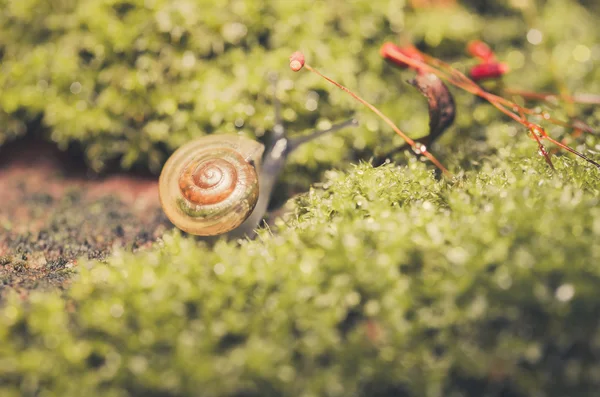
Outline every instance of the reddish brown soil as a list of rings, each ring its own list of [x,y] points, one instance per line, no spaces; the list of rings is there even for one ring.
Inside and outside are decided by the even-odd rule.
[[[91,174],[82,162],[72,158],[56,149],[53,145],[30,139],[0,147],[0,298],[8,287],[26,295],[29,289],[51,286],[65,287],[78,258],[104,258],[115,246],[133,250],[149,246],[171,225],[163,214],[159,204],[156,176],[138,176],[127,174],[115,174],[100,176]]]

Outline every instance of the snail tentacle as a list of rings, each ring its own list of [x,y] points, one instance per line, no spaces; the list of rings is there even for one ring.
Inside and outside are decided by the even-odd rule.
[[[306,135],[293,138],[287,138],[285,134],[285,130],[281,129],[281,134],[274,139],[264,157],[259,177],[259,188],[260,190],[258,202],[251,215],[242,225],[229,233],[229,237],[254,236],[256,231],[266,214],[273,190],[290,154],[303,144],[318,138],[326,134],[331,133],[350,126],[358,126],[357,119],[350,119],[344,122],[336,124],[325,130],[315,130]]]

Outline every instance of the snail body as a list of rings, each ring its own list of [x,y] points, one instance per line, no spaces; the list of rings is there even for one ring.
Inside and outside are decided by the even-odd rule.
[[[159,195],[164,212],[172,223],[185,232],[201,236],[208,236],[226,233],[238,227],[250,216],[258,201],[260,165],[265,146],[251,139],[234,135],[212,135],[199,138],[184,145],[175,151],[165,164],[159,179]]]
[[[358,126],[357,121],[353,118],[324,130],[316,130],[306,135],[288,138],[282,123],[279,103],[275,97],[275,125],[267,145],[242,136],[219,134],[202,137],[185,144],[175,151],[163,167],[159,180],[159,195],[163,210],[171,222],[180,229],[188,233],[203,236],[214,236],[225,234],[227,238],[254,237],[257,229],[266,214],[277,179],[282,172],[290,154],[301,145],[326,134],[351,126]],[[272,82],[276,86],[276,79],[273,75]]]
[[[289,156],[296,148],[325,134],[358,124],[354,118],[335,125],[328,129],[289,139],[286,135],[282,125],[278,122],[266,151],[264,145],[251,139],[235,135],[214,135],[202,137],[185,144],[174,152],[164,165],[159,180],[159,194],[163,211],[174,225],[185,232],[201,236],[214,236],[227,233],[227,238],[252,237],[266,214],[273,190]]]

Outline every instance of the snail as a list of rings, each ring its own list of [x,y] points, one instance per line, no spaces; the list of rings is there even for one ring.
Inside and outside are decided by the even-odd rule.
[[[276,120],[270,144],[266,150],[262,143],[242,136],[219,134],[202,137],[187,143],[175,151],[165,164],[159,178],[159,194],[163,211],[174,225],[185,232],[201,236],[214,236],[226,233],[231,237],[253,235],[265,214],[277,179],[281,172],[290,153],[303,144],[325,134],[358,123],[353,119],[333,126],[325,131],[312,131],[309,135],[293,138],[287,137],[280,118],[279,103],[275,100]]]
[[[249,216],[258,202],[260,184],[258,175],[260,162],[264,149],[263,145],[251,139],[234,135],[211,135],[189,142],[178,149],[165,163],[159,179],[159,194],[163,210],[172,223],[185,232],[205,236],[225,233],[240,226]]]

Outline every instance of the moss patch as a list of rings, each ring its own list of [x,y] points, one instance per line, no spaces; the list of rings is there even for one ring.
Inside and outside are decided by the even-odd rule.
[[[594,395],[600,386],[598,286],[600,282],[600,180],[597,168],[557,151],[552,172],[524,131],[476,98],[456,91],[457,123],[431,150],[457,177],[452,180],[439,179],[433,167],[403,152],[397,163],[375,168],[359,160],[388,150],[401,142],[371,114],[358,110],[361,128],[326,137],[298,151],[286,171],[283,184],[300,189],[317,180],[310,191],[290,203],[294,210],[252,241],[205,243],[166,229],[160,210],[136,212],[127,200],[114,198],[124,185],[104,185],[104,195],[57,194],[22,188],[27,217],[40,223],[19,222],[15,201],[2,201],[3,238],[0,270],[7,283],[37,287],[39,280],[61,285],[66,271],[59,262],[56,272],[36,269],[38,254],[66,256],[70,264],[80,254],[67,291],[35,289],[27,296],[11,289],[5,292],[0,310],[0,394],[4,396],[432,396],[541,396]],[[599,92],[597,5],[570,1],[468,2],[451,9],[412,9],[402,1],[294,2],[231,1],[227,7],[186,1],[0,1],[0,112],[2,141],[24,133],[27,125],[42,122],[47,138],[63,147],[79,142],[92,169],[101,170],[111,158],[127,168],[137,164],[156,171],[168,153],[191,138],[211,132],[236,132],[262,137],[274,121],[266,73],[285,69],[288,54],[297,49],[305,50],[310,63],[371,99],[413,136],[427,132],[427,110],[422,96],[402,82],[412,74],[395,70],[378,57],[380,43],[408,36],[422,48],[465,69],[474,62],[463,54],[467,39],[485,39],[512,68],[505,84],[534,90]],[[357,110],[355,102],[310,75],[281,72],[279,91],[287,124],[298,131],[345,117]],[[600,138],[592,133],[575,137],[559,127],[548,132],[598,160]],[[578,117],[595,127],[600,117],[598,108],[563,105],[550,109],[556,118]],[[137,236],[156,245],[132,253]],[[526,40],[531,28],[543,33],[539,45]],[[20,192],[16,185],[1,194]]]
[[[544,164],[519,160],[467,174],[452,183],[437,180],[424,164],[413,160],[409,167],[359,165],[348,172],[329,172],[324,189],[315,189],[298,201],[296,210],[273,236],[265,230],[258,240],[241,244],[220,242],[211,248],[176,233],[167,233],[154,249],[133,254],[120,251],[107,258],[107,263],[85,262],[79,266],[79,275],[64,299],[52,293],[33,292],[25,305],[11,294],[1,312],[2,390],[4,395],[33,395],[44,389],[54,395],[195,395],[199,389],[205,395],[478,395],[587,394],[598,388],[597,344],[600,308],[595,291],[600,279],[600,184],[595,169],[580,168],[574,160],[560,159],[553,175]]]

